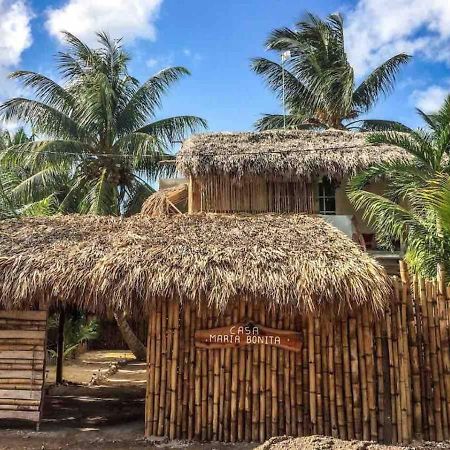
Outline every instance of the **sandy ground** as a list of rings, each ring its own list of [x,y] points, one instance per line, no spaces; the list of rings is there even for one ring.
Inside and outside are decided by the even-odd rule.
[[[122,360],[127,360],[128,364],[123,368],[121,368],[117,374],[110,378],[108,385],[140,385],[145,386],[145,363],[141,362],[136,362],[131,352],[123,351],[108,350],[106,351],[90,351],[80,355],[77,359],[65,361],[63,375],[64,379],[72,383],[81,384],[89,383],[94,372],[107,370],[110,364]],[[54,384],[56,375],[55,366],[49,366],[47,372],[47,383]]]
[[[143,436],[145,384],[145,364],[134,361],[131,354],[123,351],[98,351],[85,353],[75,360],[67,362],[64,372],[64,377],[69,383],[62,386],[51,386],[55,376],[53,367],[49,367],[47,382],[49,386],[46,398],[43,419],[40,432],[35,432],[32,425],[18,422],[0,423],[0,450],[61,450],[65,449],[78,450],[129,450],[146,448],[151,449],[227,450],[369,450],[388,450],[413,449],[428,450],[434,448],[450,450],[450,444],[418,443],[409,447],[384,446],[358,441],[349,442],[331,438],[315,436],[300,438],[276,437],[261,445],[257,444],[190,443],[182,441],[168,441],[164,439],[145,440]],[[94,372],[107,370],[111,362],[125,359],[129,362],[100,386],[87,386]]]
[[[404,446],[382,445],[369,442],[359,441],[348,441],[322,436],[311,436],[299,438],[295,438],[283,436],[284,437],[276,437],[269,440],[265,443],[257,447],[255,450],[403,450],[407,450],[411,449],[418,450],[434,449],[438,448],[447,450],[450,449],[450,443],[428,443],[420,442],[413,443],[409,446]]]

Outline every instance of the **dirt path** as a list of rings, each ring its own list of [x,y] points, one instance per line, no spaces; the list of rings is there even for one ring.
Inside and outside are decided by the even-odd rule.
[[[221,450],[248,450],[252,449],[265,450],[398,450],[408,448],[427,450],[435,448],[450,450],[450,444],[420,443],[410,447],[383,446],[359,441],[344,441],[332,438],[315,436],[295,439],[284,437],[273,438],[264,444],[232,444],[214,443],[204,444],[164,440],[146,441],[143,436],[144,432],[145,364],[134,361],[127,352],[88,352],[65,366],[64,379],[80,384],[55,387],[51,387],[46,398],[43,420],[39,434],[28,423],[0,423],[0,450],[111,450],[156,449]],[[95,371],[106,371],[111,363],[121,359],[129,359],[128,363],[122,367],[100,386],[86,386]],[[50,381],[54,370],[50,369]]]

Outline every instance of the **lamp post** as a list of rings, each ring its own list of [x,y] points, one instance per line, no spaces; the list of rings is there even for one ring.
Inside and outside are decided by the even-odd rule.
[[[287,51],[285,51],[281,54],[282,76],[282,92],[283,112],[283,128],[286,129],[286,112],[285,91],[285,71],[284,67],[285,63],[291,57],[291,53],[288,49]]]

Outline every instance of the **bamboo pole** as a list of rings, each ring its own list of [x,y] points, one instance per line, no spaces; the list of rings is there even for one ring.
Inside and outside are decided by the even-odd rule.
[[[348,332],[348,322],[344,319],[341,324],[342,326],[342,338],[343,360],[344,381],[345,395],[346,414],[347,434],[349,440],[355,439],[355,429],[353,413],[352,379],[352,376],[350,362],[349,339]]]
[[[365,368],[363,368],[363,358],[360,359],[360,355],[358,351],[358,340],[361,336],[358,332],[361,325],[355,317],[351,316],[348,322],[350,354],[350,362],[353,404],[354,428],[355,438],[360,440],[363,439],[363,412],[361,398],[367,398],[367,386],[365,376]],[[364,417],[364,426],[366,426],[366,417]],[[361,377],[359,376],[360,368],[361,363]],[[362,348],[361,341],[359,347]]]
[[[194,437],[197,441],[201,439],[202,431],[202,403],[201,399],[202,387],[202,366],[201,362],[202,358],[202,350],[197,348],[195,352],[196,353],[195,360],[195,416],[195,420]],[[202,311],[199,306],[196,310],[196,323],[195,330],[201,329]]]
[[[376,400],[376,384],[375,363],[373,350],[374,346],[374,342],[372,329],[369,325],[373,323],[373,318],[366,308],[363,308],[361,314],[362,314],[363,336],[363,341],[365,361],[367,384],[367,395],[368,411],[370,422],[370,439],[374,441],[378,441],[377,407]]]
[[[190,377],[190,353],[192,352],[191,333],[191,306],[187,301],[184,305],[184,335],[183,340],[185,343],[184,349],[183,372],[183,384],[182,388],[183,394],[182,405],[183,403],[182,426],[182,436],[185,440],[189,438],[189,397],[191,390],[190,386],[193,381]]]
[[[290,358],[288,350],[282,350],[283,356],[283,380],[284,402],[285,429],[287,435],[292,435],[292,420],[290,404],[292,394],[290,390],[290,373],[291,369],[290,364]],[[283,325],[283,329],[287,329],[289,326],[289,319],[287,311],[284,311]]]
[[[342,439],[347,439],[346,415],[344,403],[345,395],[344,391],[343,362],[342,356],[343,356],[342,328],[340,322],[336,322],[334,328],[334,340],[335,344],[334,349],[334,365],[335,377],[336,399],[337,419],[339,432],[338,437]]]
[[[264,442],[266,437],[266,345],[260,345],[259,352],[260,359],[259,364],[259,380],[260,384],[259,389],[259,422],[258,439],[260,442]],[[259,322],[262,326],[266,326],[266,320],[267,314],[263,307],[259,311]]]
[[[232,362],[231,355],[231,349],[226,347],[225,351],[224,370],[225,374],[224,397],[224,423],[223,427],[224,431],[224,441],[229,443],[230,439],[230,435],[231,403],[231,366]],[[231,311],[228,309],[225,314],[225,322],[227,326],[231,325],[232,318],[231,315]]]
[[[177,372],[178,366],[179,344],[179,302],[173,301],[170,305],[172,317],[172,321],[173,337],[171,353],[170,383],[170,405],[169,428],[169,438],[173,440],[176,436],[177,402]]]
[[[415,301],[415,296],[411,294],[409,287],[408,279],[405,266],[403,273],[403,282],[402,301],[406,306],[407,321],[409,338],[409,347],[410,367],[412,392],[413,414],[413,425],[415,436],[421,440],[423,436],[422,423],[422,406],[421,402],[422,398],[421,392],[420,361],[419,356],[418,341],[417,337],[418,333],[419,317]]]
[[[330,419],[331,435],[334,437],[338,437],[339,433],[337,413],[336,396],[336,374],[335,370],[334,349],[335,345],[334,336],[335,333],[334,328],[334,323],[330,323],[328,333],[327,357],[328,373],[329,394],[330,414]]]
[[[285,407],[284,386],[284,350],[280,349],[278,351],[278,363],[277,382],[278,392],[277,396],[278,398],[278,427],[280,433],[286,434],[286,411]],[[283,311],[280,311],[278,318],[277,328],[281,329],[283,325]]]
[[[234,443],[237,441],[238,415],[238,388],[239,368],[238,364],[239,360],[239,350],[235,348],[232,351],[231,359],[232,357],[231,380],[231,403],[230,407],[231,421],[230,441]],[[233,323],[237,323],[239,320],[239,305],[233,306]]]
[[[204,441],[207,439],[208,415],[208,350],[202,350],[200,353],[200,362],[197,362],[198,365],[200,363],[201,380],[200,403],[200,410],[201,416],[200,420],[201,426],[201,440]],[[201,327],[202,329],[207,328],[208,322],[206,307],[204,306],[200,319]]]
[[[300,352],[295,354],[295,374],[296,396],[297,422],[297,436],[304,436],[304,413],[303,390],[303,373],[302,362],[303,348]],[[295,319],[295,327],[296,331],[301,332],[303,327],[301,317],[297,315]],[[304,347],[304,340],[301,345]]]
[[[441,263],[438,267],[438,276],[437,280],[438,288],[438,304],[440,304],[443,311],[439,323],[441,342],[442,361],[443,369],[443,374],[445,390],[445,399],[447,407],[447,412],[449,415],[450,409],[450,356],[449,333],[449,329],[447,305],[445,278],[445,272]]]
[[[252,373],[252,420],[251,424],[252,432],[252,440],[256,442],[259,440],[260,405],[260,349],[258,344],[253,346]],[[259,304],[255,300],[253,310],[253,319],[255,323],[259,323]]]
[[[271,365],[272,349],[269,345],[265,350],[265,411],[266,415],[265,422],[265,436],[264,440],[271,436],[272,418],[271,419],[272,407],[272,390],[271,383],[272,371]],[[264,320],[266,325],[270,327],[271,325],[273,311],[267,308],[264,316],[266,316]]]
[[[246,346],[246,359],[245,382],[245,440],[250,442],[252,438],[252,431],[251,427],[252,419],[252,397],[251,393],[252,383],[251,376],[252,378],[252,369],[253,355],[251,346]],[[253,310],[252,303],[247,299],[247,315],[248,319],[253,317]]]
[[[443,430],[441,400],[441,393],[439,375],[439,369],[437,352],[436,331],[436,323],[433,311],[432,287],[432,283],[427,280],[426,285],[428,318],[429,327],[430,345],[430,355],[433,386],[433,404],[435,415],[436,437],[438,441],[443,441]]]
[[[237,437],[240,442],[244,440],[245,436],[244,430],[245,424],[245,402],[246,390],[245,386],[246,368],[246,352],[245,348],[240,348],[238,355],[239,360],[238,383],[238,398]],[[246,303],[242,298],[239,303],[239,320],[244,320],[246,313]]]
[[[323,319],[321,329],[321,357],[322,377],[323,405],[323,409],[324,435],[331,435],[330,408],[329,378],[328,359],[328,343],[330,323],[328,320]]]
[[[319,319],[315,318],[314,321],[314,352],[316,382],[317,412],[317,429],[319,434],[324,434],[324,415],[323,411],[322,374],[321,344],[321,324]]]
[[[315,365],[314,336],[314,319],[309,317],[308,322],[308,338],[309,378],[309,389],[310,397],[309,401],[310,409],[310,415],[313,435],[318,433],[317,416],[317,408],[316,385]]]
[[[433,381],[431,365],[430,336],[430,331],[428,314],[427,295],[426,283],[424,279],[419,279],[420,299],[423,316],[423,329],[425,362],[424,379],[426,384],[427,408],[427,420],[429,432],[429,439],[433,441],[436,440],[436,430],[435,417],[433,405],[433,389],[432,385]]]
[[[149,351],[149,357],[147,358],[148,370],[146,398],[145,436],[148,437],[154,434],[153,426],[154,406],[155,382],[155,368],[156,328],[156,309],[153,305],[150,312],[150,317],[148,329],[148,335],[147,348]]]
[[[152,429],[153,434],[158,435],[159,413],[160,403],[159,405],[160,395],[161,367],[162,347],[162,302],[156,302],[156,318],[155,333],[156,337],[155,342],[155,379],[154,383],[155,389],[154,399],[153,418],[153,424]]]
[[[278,349],[274,346],[271,350],[271,419],[272,417],[271,432],[272,436],[277,436],[280,431],[278,425],[278,379],[277,375],[278,371]],[[277,324],[277,315],[274,310],[271,320],[271,327],[275,328]]]
[[[296,353],[292,351],[288,351],[289,356],[290,368],[290,396],[291,418],[291,430],[293,435],[297,435],[298,431],[297,429],[298,425],[297,393],[296,384]],[[294,316],[291,310],[289,313],[289,330],[295,330]]]

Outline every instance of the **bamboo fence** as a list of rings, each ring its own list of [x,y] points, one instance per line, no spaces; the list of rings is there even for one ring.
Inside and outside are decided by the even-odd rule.
[[[300,317],[291,311],[266,309],[267,302],[244,299],[237,301],[224,312],[219,313],[205,306],[195,307],[185,302],[159,302],[150,316],[148,343],[148,383],[145,426],[146,435],[165,435],[171,438],[226,441],[262,441],[274,435],[305,435],[319,433],[346,439],[360,439],[387,442],[408,442],[415,438],[441,441],[449,438],[450,414],[450,350],[449,346],[450,308],[450,288],[446,286],[442,271],[435,282],[409,277],[406,268],[402,263],[400,279],[393,277],[394,291],[392,301],[382,317],[374,317],[365,309],[334,320]],[[211,349],[197,348],[194,341],[194,332],[234,324],[246,320],[273,328],[300,332],[303,338],[301,350],[296,352],[262,344]]]

